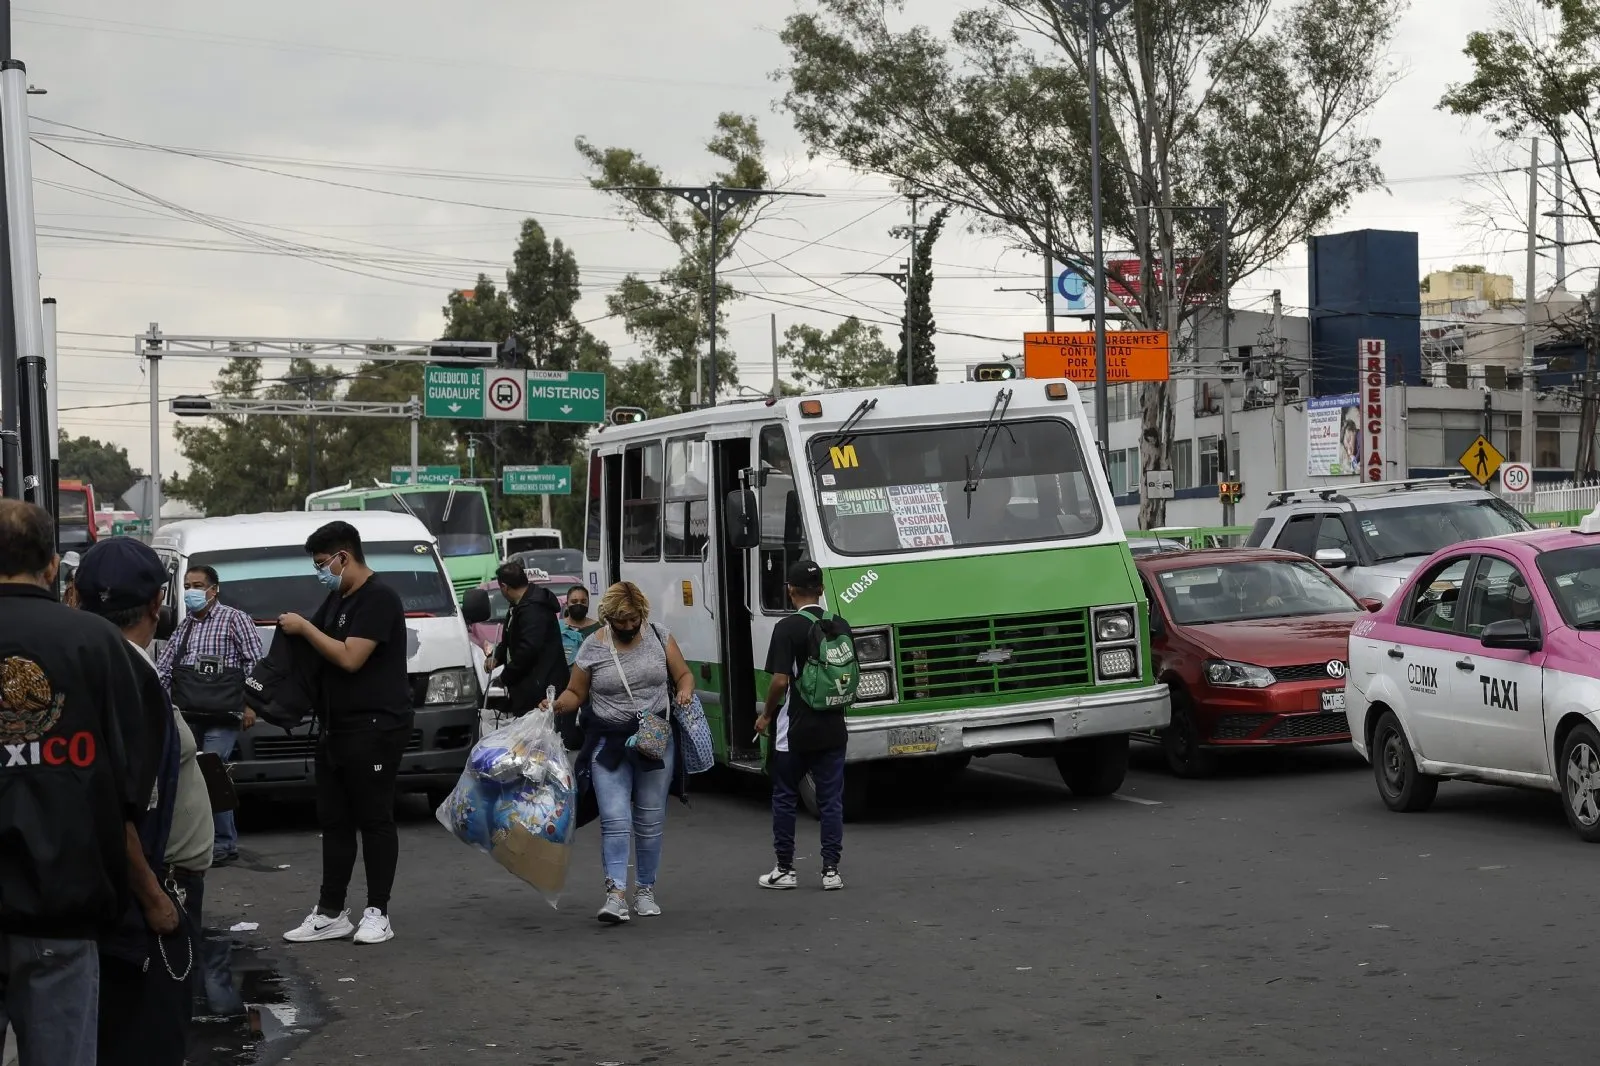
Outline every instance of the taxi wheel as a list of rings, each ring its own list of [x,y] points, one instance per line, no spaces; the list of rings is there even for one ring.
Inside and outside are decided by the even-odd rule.
[[[1417,767],[1415,757],[1398,719],[1393,712],[1385,712],[1375,728],[1370,748],[1375,779],[1382,799],[1391,810],[1398,812],[1420,812],[1429,809],[1436,795],[1439,782],[1437,777],[1421,773]]]
[[[1584,841],[1600,844],[1600,733],[1586,723],[1574,728],[1563,745],[1561,782],[1567,821]]]
[[[1171,720],[1169,726],[1161,732],[1161,747],[1169,770],[1178,777],[1195,778],[1208,776],[1216,770],[1216,755],[1201,747],[1192,714],[1192,705],[1188,695],[1177,688],[1171,690]]]

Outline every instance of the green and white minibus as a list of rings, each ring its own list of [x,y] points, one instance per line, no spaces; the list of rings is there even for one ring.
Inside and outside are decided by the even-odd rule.
[[[375,482],[371,487],[360,487],[347,484],[308,495],[305,501],[306,511],[357,510],[377,510],[411,514],[420,520],[435,538],[458,602],[465,593],[493,577],[501,559],[494,538],[487,493],[480,484],[454,483],[447,485],[400,485]]]
[[[743,403],[602,429],[590,437],[585,579],[596,596],[617,579],[637,582],[652,603],[652,618],[672,630],[695,671],[720,762],[759,771],[763,753],[752,732],[770,678],[764,668],[773,627],[790,611],[783,578],[790,563],[808,556],[824,569],[827,606],[851,622],[862,667],[860,697],[848,714],[848,759],[859,780],[862,763],[939,758],[956,767],[976,755],[1015,753],[1054,757],[1066,784],[1080,794],[1107,794],[1119,788],[1126,770],[1128,733],[1165,727],[1170,713],[1167,689],[1152,678],[1147,606],[1076,389],[1066,381],[1023,380],[861,390]]]

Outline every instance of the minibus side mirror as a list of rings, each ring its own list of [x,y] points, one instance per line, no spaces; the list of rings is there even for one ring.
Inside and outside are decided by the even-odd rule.
[[[492,605],[487,589],[475,588],[465,592],[462,603],[462,612],[466,625],[478,624],[490,621],[492,614]]]
[[[726,497],[724,511],[726,538],[729,546],[734,549],[746,549],[755,547],[761,542],[755,493],[747,488],[729,492]]]

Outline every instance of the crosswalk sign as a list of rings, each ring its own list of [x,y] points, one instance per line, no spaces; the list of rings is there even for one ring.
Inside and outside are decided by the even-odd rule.
[[[1505,461],[1503,456],[1481,433],[1460,457],[1459,464],[1472,476],[1482,484],[1487,485]]]

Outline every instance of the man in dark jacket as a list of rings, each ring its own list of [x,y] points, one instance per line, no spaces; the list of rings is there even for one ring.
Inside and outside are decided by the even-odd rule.
[[[544,587],[531,584],[521,561],[509,561],[499,567],[495,576],[510,607],[503,628],[502,638],[488,667],[503,666],[501,681],[508,691],[512,714],[521,716],[545,700],[547,689],[552,687],[559,693],[565,690],[570,675],[560,630],[560,603],[556,596]]]
[[[57,566],[55,530],[47,513],[32,504],[0,499],[0,1045],[9,1026],[16,1026],[21,1066],[93,1066],[96,1060],[100,959],[96,940],[117,926],[129,896],[129,840],[138,841],[134,824],[149,807],[156,764],[147,755],[138,689],[124,638],[111,623],[58,603],[53,592]]]

